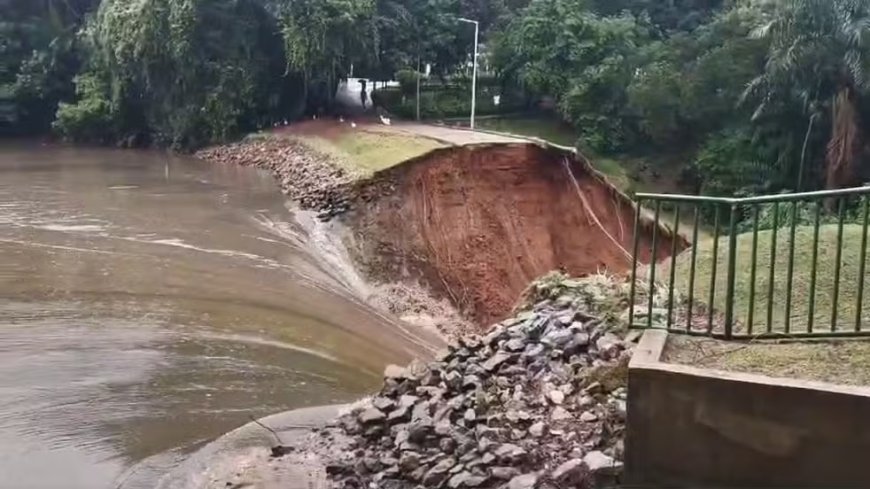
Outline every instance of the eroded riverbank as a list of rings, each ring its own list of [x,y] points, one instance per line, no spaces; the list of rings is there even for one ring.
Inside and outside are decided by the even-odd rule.
[[[442,306],[426,313],[428,305],[444,300],[476,325],[478,330],[508,316],[520,294],[531,281],[552,270],[561,270],[578,277],[599,272],[622,273],[630,269],[635,207],[632,201],[578,154],[544,144],[509,139],[483,144],[474,142],[421,151],[421,155],[370,174],[359,174],[285,133],[294,131],[293,125],[282,133],[260,134],[239,143],[200,152],[199,157],[221,164],[250,165],[270,170],[283,190],[327,221],[337,219],[351,231],[343,240],[367,278],[388,286],[405,288],[406,294],[385,294],[389,297],[404,296],[427,318],[435,318],[439,328],[449,334],[473,330],[458,319],[440,320],[450,309]],[[639,257],[646,262],[651,256],[652,223],[644,215],[640,223]],[[670,253],[672,233],[663,227],[659,233],[658,259]],[[350,132],[350,125],[317,121],[320,132]],[[401,315],[409,306],[399,299],[388,306]],[[452,130],[457,140],[471,132]],[[299,130],[304,136],[310,126],[304,122]],[[366,130],[354,129],[360,135]]]

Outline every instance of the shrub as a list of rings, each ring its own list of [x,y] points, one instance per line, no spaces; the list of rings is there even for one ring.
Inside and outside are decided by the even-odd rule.
[[[107,96],[108,88],[94,74],[86,73],[76,77],[75,82],[78,101],[74,103],[60,103],[53,127],[61,136],[70,140],[99,143],[103,143],[113,140],[118,136],[113,127],[114,118],[110,102]]]

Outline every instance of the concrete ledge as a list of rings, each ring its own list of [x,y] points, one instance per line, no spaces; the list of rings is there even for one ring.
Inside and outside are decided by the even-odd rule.
[[[688,366],[662,363],[660,359],[667,340],[667,332],[647,330],[636,350],[629,369],[628,426],[626,440],[626,482],[636,486],[749,487],[817,487],[870,488],[870,473],[863,464],[870,451],[870,389],[866,388],[703,369]]]
[[[335,419],[346,405],[332,405],[298,409],[261,418],[259,422],[275,430],[284,445],[294,448],[294,453],[279,459],[271,458],[271,447],[276,444],[274,435],[255,423],[251,422],[222,436],[191,455],[156,484],[157,489],[225,489],[229,487],[248,487],[260,489],[328,489],[329,483],[326,478],[323,465],[315,454],[306,452],[306,440],[312,429],[324,427]]]

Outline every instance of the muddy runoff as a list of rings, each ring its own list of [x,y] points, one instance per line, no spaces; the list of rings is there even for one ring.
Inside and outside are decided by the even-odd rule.
[[[8,143],[0,147],[0,395],[0,488],[150,488],[182,458],[216,437],[261,416],[295,408],[353,401],[378,386],[384,365],[429,356],[441,341],[436,335],[410,326],[366,304],[373,290],[352,268],[341,244],[339,223],[324,223],[282,197],[269,173],[238,166],[217,166],[193,159],[152,152],[82,149]]]

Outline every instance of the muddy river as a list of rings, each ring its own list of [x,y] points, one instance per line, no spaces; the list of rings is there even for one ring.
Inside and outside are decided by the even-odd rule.
[[[353,400],[376,386],[385,363],[403,362],[427,350],[432,339],[364,305],[370,290],[350,266],[334,229],[295,209],[281,196],[269,175],[253,169],[210,165],[196,160],[153,152],[59,148],[30,144],[0,145],[0,488],[44,488],[85,489],[153,487],[159,477],[194,448],[256,417],[292,408]]]

